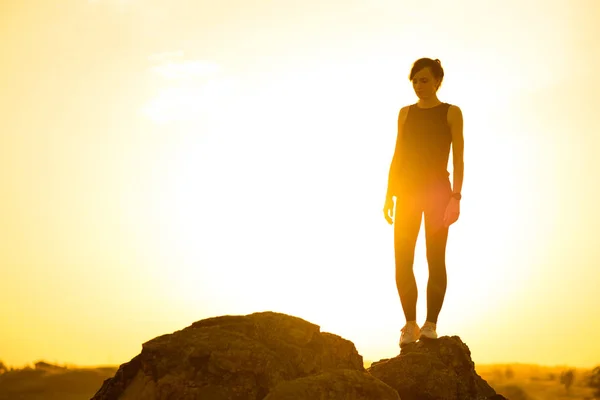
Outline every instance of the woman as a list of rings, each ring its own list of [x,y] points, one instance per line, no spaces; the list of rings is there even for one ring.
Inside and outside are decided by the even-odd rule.
[[[417,103],[401,108],[398,119],[398,130],[396,146],[389,172],[388,187],[383,211],[387,222],[394,225],[394,242],[396,283],[406,322],[401,330],[400,347],[421,339],[436,339],[437,319],[443,303],[447,283],[445,255],[449,226],[457,221],[459,215],[464,166],[463,161],[463,121],[460,107],[439,101],[437,92],[443,80],[444,72],[440,61],[422,57],[414,63],[409,76],[418,99]],[[423,213],[425,221],[425,232],[429,278],[427,288],[427,317],[423,327],[418,327],[416,320],[417,286],[413,270],[414,252]],[[451,187],[447,168],[451,146],[453,151],[453,183]]]

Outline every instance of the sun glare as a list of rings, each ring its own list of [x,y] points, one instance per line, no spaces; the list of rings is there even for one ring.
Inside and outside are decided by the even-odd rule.
[[[422,57],[440,58],[445,73],[438,99],[461,107],[464,116],[465,166],[460,218],[450,229],[446,251],[447,287],[437,333],[461,336],[477,360],[592,363],[599,351],[584,340],[598,330],[593,311],[599,307],[594,285],[598,278],[597,222],[598,121],[593,117],[600,59],[592,40],[598,36],[596,1],[570,2],[432,2],[313,2],[224,2],[105,0],[46,1],[35,7],[13,0],[2,15],[3,48],[0,135],[0,170],[3,192],[0,238],[0,291],[15,301],[0,317],[1,362],[13,364],[49,357],[75,363],[124,362],[139,352],[139,343],[207,317],[270,310],[298,316],[351,340],[368,360],[396,356],[399,331],[405,321],[396,286],[393,228],[382,215],[389,169],[395,147],[398,109],[418,101],[408,77],[413,62]],[[413,259],[418,288],[417,319],[426,319],[428,267],[423,223]],[[573,340],[557,347],[544,332],[552,330],[557,314],[565,324],[575,325]],[[533,333],[516,344],[503,340],[510,329],[523,324]]]
[[[182,60],[184,52],[172,52],[153,55],[150,60],[158,64],[150,68],[151,76],[159,92],[143,106],[141,112],[148,118],[158,124],[176,123],[187,122],[204,118],[208,115],[222,112],[235,87],[235,82],[231,79],[221,76],[218,64],[212,62],[197,60]]]
[[[156,241],[157,251],[173,266],[170,272],[157,272],[159,277],[173,281],[165,297],[191,313],[208,296],[226,313],[245,313],[268,309],[292,314],[320,324],[322,329],[351,337],[355,343],[383,356],[390,348],[375,346],[367,323],[380,328],[381,343],[393,343],[403,319],[394,279],[393,228],[386,223],[381,212],[388,170],[395,143],[397,108],[416,102],[410,82],[396,71],[409,60],[370,60],[354,64],[318,64],[271,75],[263,82],[244,82],[224,75],[214,63],[184,61],[181,54],[158,56],[154,70],[160,93],[146,104],[145,115],[158,124],[184,123],[179,144],[173,148],[153,202],[169,240]],[[487,79],[488,74],[502,77],[501,71],[486,70],[486,74],[472,72],[468,54],[443,55],[447,77],[439,94],[441,100],[461,106],[464,118],[465,172],[461,218],[451,229],[447,249],[448,287],[440,322],[450,332],[487,317],[491,310],[500,310],[523,289],[533,270],[518,267],[533,249],[526,245],[529,230],[522,225],[529,217],[521,200],[497,192],[519,193],[532,189],[526,165],[535,161],[514,117],[506,120],[512,82]],[[425,318],[428,273],[424,225],[416,245],[414,266],[419,294],[417,308],[419,319]],[[477,97],[483,85],[496,94],[483,103]],[[372,291],[371,303],[355,296],[355,292]],[[344,308],[329,299],[346,299]],[[362,313],[361,324],[356,324],[356,313]],[[397,89],[390,89],[390,82],[399,82]],[[364,81],[356,80],[357,75],[370,77]],[[452,154],[447,168],[452,172]]]

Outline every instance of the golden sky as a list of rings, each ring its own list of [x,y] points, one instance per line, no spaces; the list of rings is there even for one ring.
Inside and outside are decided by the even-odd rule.
[[[448,289],[438,324],[439,335],[458,335],[469,345],[475,363],[517,362],[588,367],[600,364],[600,294],[600,251],[596,234],[600,221],[598,92],[600,88],[599,2],[592,0],[431,1],[154,0],[0,0],[0,284],[0,361],[19,366],[39,359],[83,365],[122,364],[140,352],[142,342],[212,316],[270,310],[296,315],[353,341],[367,361],[397,356],[399,332],[404,320],[394,281],[393,232],[382,211],[399,107],[416,102],[408,77],[411,64],[419,57],[439,58],[447,73],[438,98],[461,107],[465,122],[465,174],[461,219],[451,228],[447,251]],[[422,231],[414,264],[419,288],[418,323],[425,319],[427,269]]]

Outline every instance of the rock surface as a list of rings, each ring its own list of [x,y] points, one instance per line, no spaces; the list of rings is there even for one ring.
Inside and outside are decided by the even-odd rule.
[[[128,399],[161,400],[171,399],[234,400],[333,399],[361,400],[365,399],[398,400],[398,394],[385,384],[369,375],[364,369],[362,356],[358,354],[353,343],[333,334],[320,332],[320,327],[296,317],[270,312],[264,312],[241,316],[222,316],[199,321],[182,330],[158,337],[143,344],[141,353],[120,367],[114,377],[105,381],[92,400],[123,400]]]
[[[337,370],[327,371],[320,374],[281,383],[263,399],[266,400],[307,400],[324,399],[335,400],[339,399],[352,400],[363,400],[386,399],[400,400],[398,393],[392,388],[375,378],[369,375],[359,371],[346,369],[339,369]]]
[[[434,340],[422,339],[403,348],[399,356],[373,363],[368,369],[369,373],[395,389],[403,400],[500,400],[505,398],[494,391],[476,372],[469,348],[458,336],[444,336]]]
[[[468,347],[457,337],[444,337],[428,343],[417,342],[405,348],[399,356],[374,363],[368,370],[364,370],[362,357],[358,353],[353,343],[336,335],[319,331],[321,327],[296,317],[270,311],[242,316],[222,316],[199,321],[180,331],[160,336],[143,344],[141,353],[120,367],[113,378],[107,379],[92,400],[355,400],[493,400],[504,399],[476,374]]]

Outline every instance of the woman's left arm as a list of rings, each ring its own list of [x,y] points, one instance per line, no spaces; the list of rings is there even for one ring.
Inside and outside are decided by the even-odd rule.
[[[448,120],[451,132],[452,138],[453,162],[453,193],[460,193],[462,189],[464,172],[464,148],[463,125],[463,118],[461,109],[457,106],[451,105],[448,111]]]
[[[453,160],[453,193],[460,193],[462,189],[464,171],[463,150],[464,152],[463,122],[462,113],[459,107],[455,106],[450,106],[448,113],[448,122],[450,127],[452,138]],[[460,200],[452,197],[447,205],[444,217],[444,225],[448,227],[458,220],[460,213]]]

